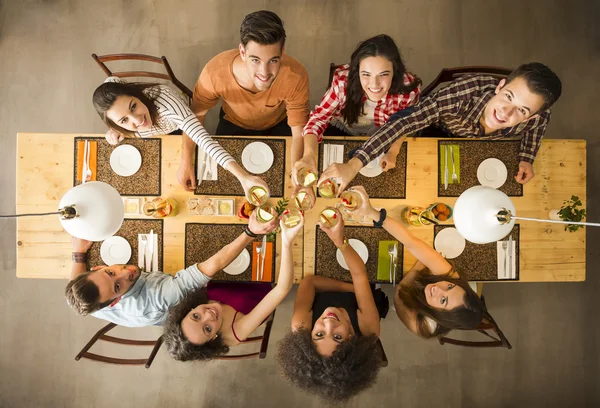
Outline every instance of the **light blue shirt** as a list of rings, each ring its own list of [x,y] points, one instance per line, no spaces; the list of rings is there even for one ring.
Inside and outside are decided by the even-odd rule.
[[[198,270],[197,263],[187,268],[177,272],[175,276],[158,272],[142,272],[139,278],[133,286],[121,299],[116,305],[103,308],[91,314],[92,316],[112,322],[121,326],[134,327],[141,327],[153,325],[163,326],[166,321],[169,308],[180,302],[191,289],[205,287],[211,279]]]

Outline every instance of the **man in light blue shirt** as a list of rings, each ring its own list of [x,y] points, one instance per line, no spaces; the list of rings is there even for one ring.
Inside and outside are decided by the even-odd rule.
[[[206,286],[213,275],[231,263],[248,244],[259,234],[269,233],[277,227],[279,221],[276,216],[270,223],[261,223],[257,221],[254,212],[246,229],[239,237],[208,259],[177,272],[175,276],[158,272],[141,272],[137,265],[114,265],[93,267],[90,271],[86,271],[86,253],[92,243],[73,237],[73,267],[71,279],[64,292],[68,303],[79,315],[91,315],[123,326],[138,327],[153,325],[163,325],[166,320],[169,308],[179,302],[192,289]]]

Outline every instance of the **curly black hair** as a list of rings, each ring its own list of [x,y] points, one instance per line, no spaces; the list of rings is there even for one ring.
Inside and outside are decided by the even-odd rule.
[[[330,357],[320,356],[313,343],[310,329],[300,328],[287,334],[278,344],[277,360],[281,368],[283,376],[290,382],[300,388],[316,394],[329,402],[344,402],[373,385],[380,369],[381,357],[377,349],[377,336],[354,336],[349,340],[342,343]]]
[[[208,303],[206,288],[191,290],[187,296],[176,305],[170,308],[167,320],[164,329],[163,339],[171,356],[178,361],[201,360],[210,360],[215,357],[223,355],[229,352],[229,347],[225,345],[221,336],[218,336],[212,340],[202,344],[195,344],[189,341],[185,336],[181,328],[181,323],[183,319],[191,310],[199,305]]]

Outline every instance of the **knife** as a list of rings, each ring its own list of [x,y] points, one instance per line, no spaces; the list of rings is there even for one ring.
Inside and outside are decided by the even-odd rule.
[[[150,234],[148,234],[147,246],[146,249],[145,254],[146,260],[147,272],[152,272],[152,268],[153,250],[154,237],[153,230],[151,230]]]
[[[204,155],[204,160],[201,161],[200,167],[198,167],[198,171],[197,175],[198,179],[197,182],[199,185],[203,181],[206,164],[206,155]],[[199,149],[198,159],[200,162],[200,151]]]
[[[395,280],[398,263],[398,242],[395,242],[394,247],[394,266],[393,281],[393,285],[395,285]]]
[[[509,245],[508,249],[509,263],[509,267],[508,278],[511,279],[512,279],[512,257],[513,255],[512,250],[512,246],[513,242],[512,235],[509,235]]]
[[[261,254],[262,258],[260,274],[260,279],[262,282],[262,280],[264,276],[264,269],[266,250],[266,235],[263,236],[263,237],[261,249]]]
[[[447,145],[444,145],[445,159],[444,164],[445,162],[444,179],[444,184],[445,190],[447,190],[448,184],[448,159],[448,152]]]
[[[82,184],[86,183],[87,175],[87,163],[88,147],[89,149],[87,140],[85,141],[84,142],[84,150],[82,167],[81,174],[81,184]]]

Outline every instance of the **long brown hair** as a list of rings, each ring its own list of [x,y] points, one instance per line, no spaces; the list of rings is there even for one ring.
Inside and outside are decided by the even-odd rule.
[[[96,89],[93,95],[93,104],[100,117],[108,127],[128,137],[136,137],[135,133],[121,127],[116,124],[107,117],[106,113],[120,96],[130,96],[139,99],[148,109],[153,126],[158,126],[157,120],[158,114],[158,110],[154,102],[160,93],[159,84],[153,83],[133,83],[111,82],[105,82]]]
[[[417,313],[417,330],[420,337],[429,338],[448,333],[451,329],[474,329],[481,321],[486,311],[484,304],[470,287],[467,281],[461,278],[455,278],[451,276],[452,271],[445,275],[434,275],[426,269],[419,272],[412,285],[400,285],[397,294],[405,305]],[[429,284],[434,284],[442,281],[449,282],[464,289],[465,293],[463,300],[464,304],[451,310],[441,310],[430,306],[427,302],[425,295],[425,287]],[[433,319],[437,324],[436,329],[432,332],[426,317]]]
[[[384,34],[381,34],[361,42],[353,53],[351,57],[350,65],[346,90],[347,96],[347,100],[345,105],[341,112],[344,120],[350,126],[358,122],[358,118],[364,111],[363,103],[362,101],[364,94],[360,81],[360,63],[364,58],[371,57],[380,56],[392,62],[393,68],[393,74],[392,83],[388,92],[390,94],[403,94],[408,93],[414,90],[421,84],[421,80],[415,76],[414,80],[408,85],[404,85],[404,76],[406,72],[406,68],[398,48],[392,38]]]

